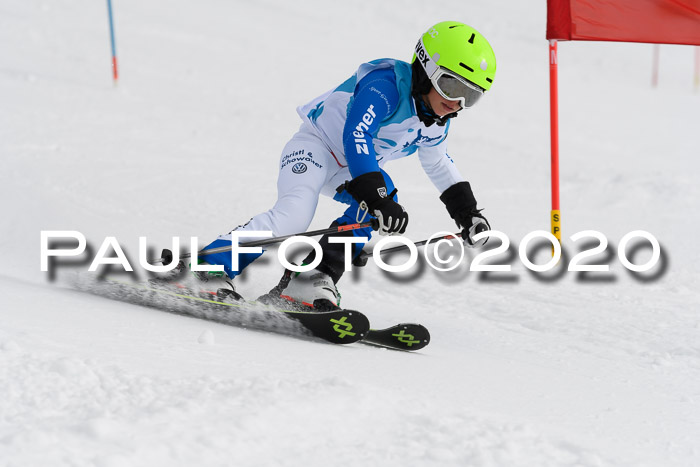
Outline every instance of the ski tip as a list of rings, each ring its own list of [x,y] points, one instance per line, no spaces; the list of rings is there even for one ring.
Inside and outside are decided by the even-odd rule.
[[[363,314],[354,310],[341,309],[338,310],[308,313],[294,313],[293,317],[300,322],[316,336],[335,344],[348,344],[356,342],[366,338],[369,333],[370,327],[368,318]]]
[[[386,329],[376,330],[371,330],[363,342],[396,350],[409,351],[415,351],[426,347],[430,342],[430,334],[427,328],[423,325],[412,323],[401,323]]]

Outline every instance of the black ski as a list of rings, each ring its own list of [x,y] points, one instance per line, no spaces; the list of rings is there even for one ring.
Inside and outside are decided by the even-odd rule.
[[[387,328],[378,330],[374,329],[370,329],[369,333],[361,342],[377,346],[399,350],[410,351],[420,350],[429,344],[430,340],[430,335],[428,329],[419,324],[407,323],[403,323]]]
[[[255,302],[230,302],[212,292],[204,291],[194,293],[186,287],[176,283],[160,284],[133,283],[110,280],[98,280],[74,284],[78,289],[117,300],[145,306],[175,313],[231,325],[268,331],[291,335],[311,335],[335,344],[347,344],[359,341],[367,336],[370,326],[368,318],[358,311],[344,309],[319,312],[308,310],[297,310],[276,308]]]
[[[370,329],[369,319],[359,311],[344,309],[325,311],[316,311],[311,308],[294,309],[294,304],[274,306],[255,301],[230,301],[214,292],[204,291],[197,293],[175,282],[162,284],[127,282],[104,280],[76,281],[74,285],[78,289],[109,298],[180,314],[230,325],[292,335],[311,335],[335,344],[347,344],[358,342],[397,350],[412,351],[424,348],[430,341],[430,335],[427,329],[419,324],[404,323],[383,329]]]

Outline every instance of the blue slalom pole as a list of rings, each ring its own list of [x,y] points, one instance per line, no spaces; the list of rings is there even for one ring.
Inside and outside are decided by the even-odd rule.
[[[107,0],[108,14],[109,18],[110,34],[111,43],[112,59],[112,64],[113,76],[114,84],[116,85],[118,78],[118,72],[116,51],[115,36],[114,31],[113,20],[112,7],[111,0]]]

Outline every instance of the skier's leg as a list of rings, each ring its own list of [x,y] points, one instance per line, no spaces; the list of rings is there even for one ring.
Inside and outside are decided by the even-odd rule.
[[[305,231],[311,223],[318,201],[319,194],[328,177],[329,164],[326,158],[331,156],[318,138],[302,128],[286,145],[280,160],[280,170],[277,184],[278,198],[274,206],[269,210],[255,216],[246,223],[233,230],[237,232],[256,231],[271,231],[273,236],[283,236]],[[203,260],[210,264],[223,265],[227,275],[232,279],[263,253],[243,253],[238,256],[238,269],[232,268],[232,254],[227,252],[203,256]],[[231,245],[232,239],[231,232],[220,236],[204,249],[208,249]],[[239,243],[255,240],[260,238],[239,236]]]
[[[297,302],[322,310],[340,307],[340,296],[336,284],[344,272],[345,268],[345,244],[330,243],[329,236],[323,236],[319,242],[322,248],[323,259],[314,270],[302,273],[293,273],[289,269],[285,272],[278,285],[267,294],[258,299],[264,302],[274,303],[280,298]],[[335,220],[331,225],[343,225],[357,223],[363,215],[358,202],[353,199],[347,192],[342,191],[335,196],[336,200],[350,205],[342,216]],[[371,238],[371,228],[366,228],[345,232],[333,234],[332,237],[350,236]],[[394,190],[393,180],[382,170],[389,193]],[[364,243],[353,244],[352,254],[354,259],[361,251]],[[315,258],[315,249],[304,259],[303,264],[310,264]],[[345,170],[347,178],[342,178],[341,183],[350,178],[349,171]],[[338,176],[332,178],[330,182],[338,183]],[[372,215],[367,215],[363,221],[370,219]]]

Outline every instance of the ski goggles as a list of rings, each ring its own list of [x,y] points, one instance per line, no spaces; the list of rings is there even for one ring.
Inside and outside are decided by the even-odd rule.
[[[469,82],[463,78],[443,68],[438,68],[430,79],[433,86],[440,95],[444,98],[451,101],[459,101],[462,108],[468,108],[473,106],[481,97],[484,91],[476,85]]]
[[[472,106],[480,99],[484,92],[482,88],[468,81],[464,78],[445,68],[438,66],[436,62],[430,57],[425,48],[421,37],[418,42],[415,49],[416,59],[420,61],[433,86],[440,95],[444,98],[451,101],[459,101],[462,108],[468,108]]]

